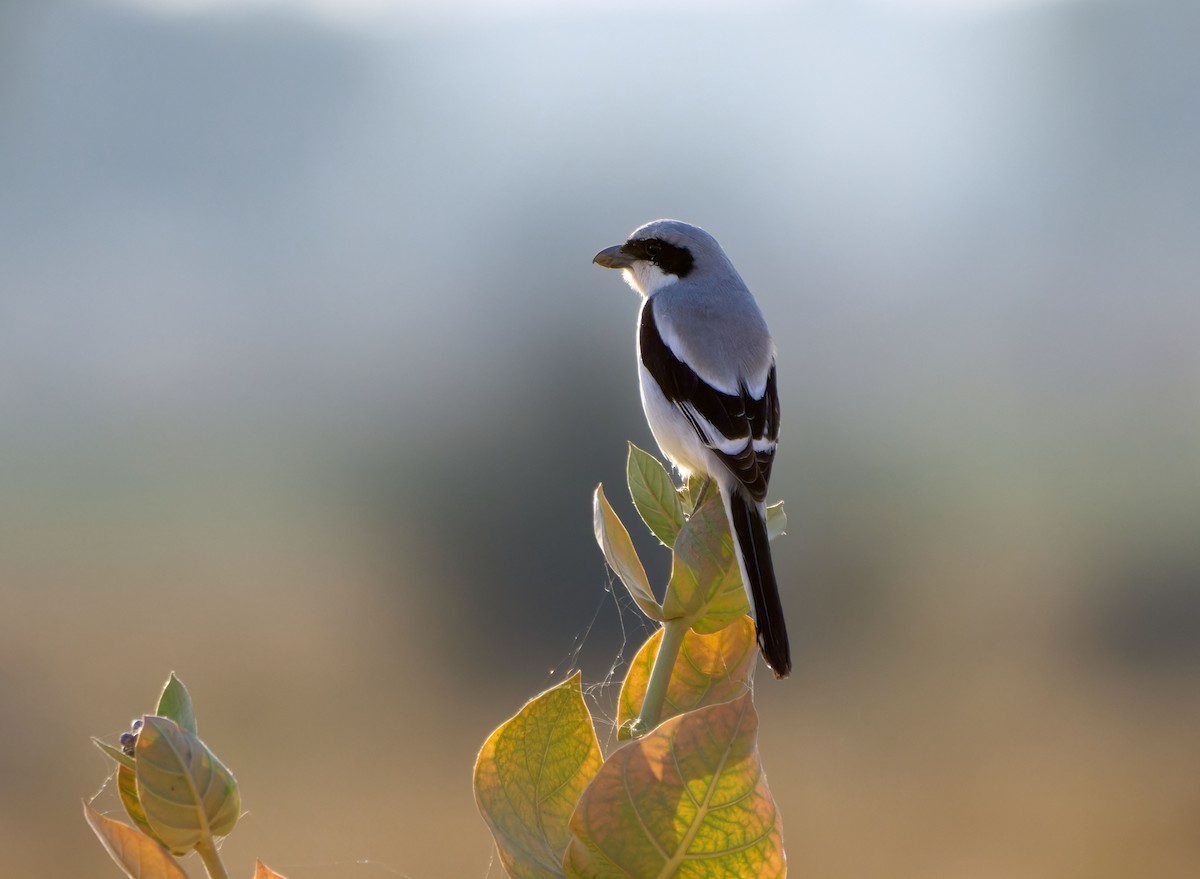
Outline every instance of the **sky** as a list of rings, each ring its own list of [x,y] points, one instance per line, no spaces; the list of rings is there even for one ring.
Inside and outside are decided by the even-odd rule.
[[[469,20],[478,23],[490,20],[525,20],[533,17],[580,18],[644,13],[648,4],[626,0],[564,4],[540,0],[455,0],[437,4],[372,0],[114,0],[152,10],[168,13],[244,12],[248,10],[297,13],[344,26],[370,28],[382,25],[402,28],[415,24],[447,24]],[[1063,2],[1091,2],[1087,0],[864,0],[860,5],[906,13],[925,13],[955,17],[966,17],[993,14]],[[689,14],[719,14],[727,4],[712,1],[691,3],[668,0],[652,4],[654,10]],[[741,11],[764,11],[792,6],[770,0],[739,4]]]

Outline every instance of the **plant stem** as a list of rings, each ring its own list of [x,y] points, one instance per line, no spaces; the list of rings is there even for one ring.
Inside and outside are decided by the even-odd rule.
[[[204,864],[210,879],[230,879],[211,837],[205,836],[196,845],[195,849]]]
[[[677,619],[664,622],[661,641],[649,679],[639,718],[639,725],[645,732],[658,725],[662,712],[670,677],[689,625],[685,620]]]

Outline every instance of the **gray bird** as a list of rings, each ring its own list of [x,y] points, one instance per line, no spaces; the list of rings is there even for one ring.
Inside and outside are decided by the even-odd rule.
[[[702,229],[676,220],[656,220],[635,230],[624,244],[607,248],[593,257],[596,265],[622,270],[627,282],[644,297],[637,326],[641,399],[648,423],[661,450],[684,476],[695,473],[711,478],[720,491],[734,541],[735,554],[753,612],[761,654],[779,679],[791,670],[790,648],[766,531],[765,498],[778,437],[780,414],[776,383],[775,350],[764,317],[746,285],[716,240]]]

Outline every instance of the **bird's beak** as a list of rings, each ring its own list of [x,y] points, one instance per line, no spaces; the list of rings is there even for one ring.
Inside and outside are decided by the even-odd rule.
[[[594,257],[593,262],[603,267],[615,269],[623,269],[628,268],[638,259],[628,252],[623,244],[610,247],[601,251]]]

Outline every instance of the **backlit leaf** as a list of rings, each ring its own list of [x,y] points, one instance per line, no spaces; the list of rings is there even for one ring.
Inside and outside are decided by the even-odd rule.
[[[733,548],[733,542],[719,493],[710,487],[698,511],[688,520],[683,531],[687,536],[677,540],[672,576],[663,603],[663,613],[669,618],[687,617],[696,632],[708,634],[720,631],[749,612],[750,608]],[[781,501],[766,508],[768,538],[774,540],[786,528],[786,516]]]
[[[702,616],[692,623],[692,630],[706,634],[721,631],[732,622],[741,618],[750,611],[750,605],[742,581],[741,573],[733,554],[733,545],[726,521],[725,526],[722,530],[722,556],[726,551],[732,558],[722,578],[712,590],[712,597]],[[783,500],[766,508],[766,519],[768,539],[773,541],[784,533],[787,523]]]
[[[286,879],[282,875],[274,871],[268,867],[260,860],[256,860],[256,867],[254,879]]]
[[[127,767],[132,770],[135,764],[132,757],[124,753],[122,749],[108,744],[93,736],[92,741],[99,749],[121,766]]]
[[[161,694],[154,715],[166,717],[176,722],[180,728],[194,735],[198,734],[197,723],[192,700],[188,691],[181,681],[172,672]]]
[[[769,540],[773,541],[784,534],[787,524],[787,517],[784,508],[784,501],[778,501],[778,502],[766,508],[766,524]]]
[[[703,490],[715,490],[710,481],[707,477],[693,473],[688,476],[678,490],[678,494],[686,515],[690,515],[695,508]]]
[[[709,491],[699,508],[692,513],[680,531],[674,546],[672,570],[662,607],[664,616],[669,619],[686,619],[690,625],[702,618],[710,605],[721,593],[729,591],[728,570],[731,564],[736,568],[723,505],[718,492]],[[737,618],[733,616],[725,624]]]
[[[240,799],[236,782],[232,775],[197,737],[181,728],[171,719],[155,716],[146,716],[138,736],[135,754],[138,799],[155,834],[175,854],[187,853],[202,840],[228,834],[236,823],[240,810]]]
[[[734,558],[711,590],[711,598],[702,615],[691,624],[694,631],[704,634],[709,634],[721,631],[750,612],[749,601],[743,586],[739,567]]]
[[[474,784],[477,804],[495,839],[502,863],[509,875],[521,879],[545,879],[562,876],[561,861],[570,835],[568,821],[581,793],[601,765],[602,755],[581,691],[579,674],[530,701],[518,714],[495,730],[485,743],[476,762]]]
[[[672,547],[676,537],[684,522],[683,508],[675,483],[660,461],[634,445],[630,442],[627,463],[627,479],[630,493],[637,511],[647,526],[664,545]]]
[[[635,551],[627,530],[607,500],[602,485],[595,489],[593,510],[595,535],[609,565],[617,575],[641,610],[648,616],[658,622],[664,619],[662,610],[654,596],[643,566]]]
[[[85,802],[83,806],[86,820],[112,858],[131,879],[187,879],[187,875],[162,845],[129,826],[100,814],[94,810]]]
[[[687,711],[736,698],[747,690],[757,654],[754,623],[748,616],[742,616],[737,624],[728,626],[714,634],[700,634],[691,629],[686,632],[670,678],[660,718],[664,720]],[[650,676],[662,639],[661,627],[641,648],[631,662],[622,687],[618,704],[618,726],[636,718],[640,712]]]
[[[120,799],[128,815],[140,831],[159,841],[141,806],[136,786],[136,772],[123,765],[117,768],[117,788]]]
[[[671,718],[643,737],[619,749],[606,761],[583,795],[569,825],[573,835],[564,858],[565,876],[592,879],[603,877],[711,877],[715,879],[770,879],[787,875],[780,822],[757,752],[757,718],[749,692],[741,697]]]

